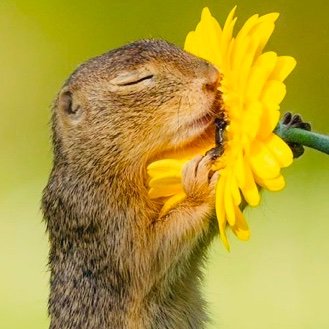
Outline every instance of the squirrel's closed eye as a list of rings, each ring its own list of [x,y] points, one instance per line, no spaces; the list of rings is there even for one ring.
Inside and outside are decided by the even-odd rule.
[[[126,72],[119,75],[110,81],[111,84],[118,86],[128,86],[138,84],[145,81],[151,80],[154,76],[152,73],[147,72],[143,73],[139,72]]]

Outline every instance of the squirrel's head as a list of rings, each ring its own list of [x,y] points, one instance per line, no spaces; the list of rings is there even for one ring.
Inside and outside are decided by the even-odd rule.
[[[214,129],[212,124],[219,106],[220,96],[217,89],[220,78],[218,71],[210,64],[164,41],[156,40],[146,40],[133,43],[90,60],[80,66],[70,77],[60,92],[54,106],[53,120],[55,151],[55,161],[61,158],[67,163],[92,167],[104,162],[111,163],[121,161],[122,165],[137,163],[143,159],[149,159],[164,151],[179,148],[197,139],[201,140],[205,133]]]

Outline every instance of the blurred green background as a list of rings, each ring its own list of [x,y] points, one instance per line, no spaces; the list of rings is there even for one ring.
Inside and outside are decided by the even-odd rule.
[[[252,14],[279,11],[281,16],[268,48],[294,56],[298,62],[297,68],[287,81],[288,94],[281,108],[301,113],[312,123],[315,130],[329,133],[329,23],[328,18],[329,2],[323,0],[303,1],[287,0],[274,1],[253,0],[245,1],[211,0],[169,1],[139,0],[80,1],[0,0],[0,7],[0,220],[0,329],[38,329],[48,327],[47,310],[48,279],[47,264],[47,237],[39,208],[41,192],[46,183],[51,165],[51,153],[49,121],[50,105],[65,78],[82,61],[133,40],[148,37],[163,38],[182,46],[185,36],[197,23],[203,6],[208,6],[221,23],[236,2],[240,24]],[[265,193],[261,207],[246,210],[252,232],[251,241],[244,243],[232,239],[232,253],[227,253],[216,239],[214,243],[206,272],[205,294],[210,303],[210,310],[213,321],[211,328],[238,329],[282,328],[287,329],[329,328],[328,298],[329,294],[329,200],[328,196],[329,174],[329,157],[309,150],[285,172],[288,187],[280,193]]]

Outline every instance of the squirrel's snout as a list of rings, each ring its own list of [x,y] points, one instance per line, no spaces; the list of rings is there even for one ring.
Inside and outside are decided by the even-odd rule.
[[[212,65],[208,63],[206,63],[206,67],[204,89],[208,91],[216,91],[219,85],[221,76],[218,70]]]

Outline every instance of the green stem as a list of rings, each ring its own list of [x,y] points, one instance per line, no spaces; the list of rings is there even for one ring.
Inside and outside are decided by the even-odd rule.
[[[298,128],[290,128],[282,124],[280,122],[274,132],[285,141],[289,143],[294,143],[303,145],[320,151],[324,153],[329,154],[329,136],[309,131]]]

